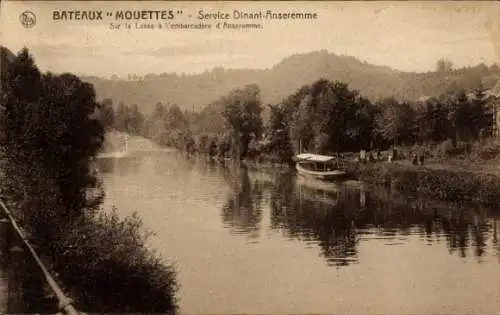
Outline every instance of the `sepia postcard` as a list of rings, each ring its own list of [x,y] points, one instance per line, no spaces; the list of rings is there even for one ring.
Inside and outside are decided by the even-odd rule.
[[[500,1],[3,1],[0,9],[0,314],[500,314]]]

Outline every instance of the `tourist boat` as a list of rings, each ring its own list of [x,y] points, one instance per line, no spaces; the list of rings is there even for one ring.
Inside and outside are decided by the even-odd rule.
[[[307,177],[321,180],[326,181],[339,179],[344,177],[347,173],[341,169],[341,163],[338,158],[334,156],[330,156],[307,153],[303,153],[296,156],[295,155],[296,167],[298,174]]]

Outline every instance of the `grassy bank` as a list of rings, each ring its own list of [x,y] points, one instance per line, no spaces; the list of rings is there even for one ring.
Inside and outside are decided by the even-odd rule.
[[[366,164],[352,163],[347,163],[347,170],[356,176],[361,180],[371,184],[390,186],[405,193],[424,195],[429,198],[455,202],[470,202],[479,203],[487,205],[495,205],[500,199],[500,178],[492,174],[471,172],[458,170],[433,169],[422,166],[404,165],[396,163],[379,162]]]

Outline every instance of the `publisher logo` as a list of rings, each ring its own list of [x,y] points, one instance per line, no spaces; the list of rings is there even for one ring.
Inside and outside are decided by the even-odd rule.
[[[36,17],[34,13],[30,11],[24,11],[20,16],[20,21],[22,25],[26,28],[32,28],[36,23]]]

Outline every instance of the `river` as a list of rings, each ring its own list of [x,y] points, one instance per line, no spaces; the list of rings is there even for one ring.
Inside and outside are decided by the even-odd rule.
[[[264,173],[233,166],[225,168],[196,159],[187,159],[174,150],[163,149],[144,139],[130,137],[128,155],[122,158],[100,158],[98,165],[106,193],[103,208],[108,212],[114,205],[122,217],[138,211],[146,228],[156,232],[149,245],[175,264],[178,273],[180,308],[181,313],[286,313],[417,314],[446,313],[494,314],[500,312],[500,219],[498,211],[474,205],[459,207],[445,203],[400,195],[387,189],[363,190],[355,182],[348,185],[321,185],[305,181],[289,173]],[[22,294],[27,290],[25,285],[16,285],[27,273],[8,263],[16,252],[5,250],[11,246],[2,245],[0,277],[1,291],[0,308],[5,312],[35,312],[40,306],[27,307],[26,296],[33,301],[33,294]]]
[[[101,165],[106,193],[105,210],[115,205],[122,216],[138,212],[146,227],[156,233],[149,244],[165,257],[175,262],[178,271],[180,307],[182,313],[339,313],[371,314],[376,313],[495,313],[500,311],[500,245],[499,240],[500,220],[497,211],[474,206],[459,209],[443,203],[397,196],[389,191],[361,191],[357,188],[335,187],[318,187],[297,179],[294,174],[266,174],[235,167],[222,168],[196,159],[187,159],[177,152],[159,148],[145,139],[132,139],[129,143],[129,157],[121,159],[110,159]]]

